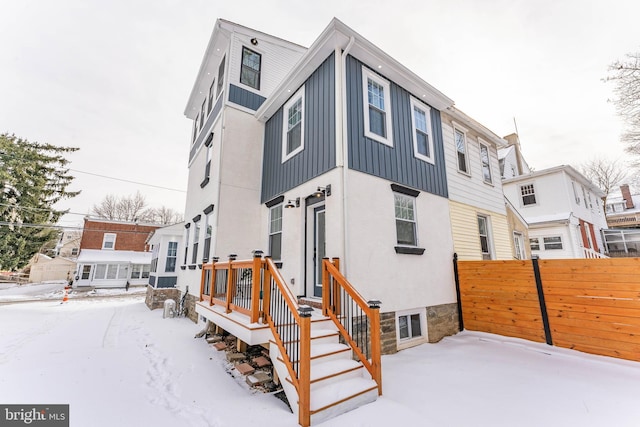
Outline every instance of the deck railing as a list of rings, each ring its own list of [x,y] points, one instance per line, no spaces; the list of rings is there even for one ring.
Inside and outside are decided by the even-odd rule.
[[[363,298],[339,271],[339,258],[324,258],[322,264],[322,306],[323,314],[333,320],[342,336],[344,342],[350,346],[355,356],[365,367],[378,386],[378,394],[382,395],[381,370],[381,350],[379,314],[380,302],[376,300],[367,302]]]

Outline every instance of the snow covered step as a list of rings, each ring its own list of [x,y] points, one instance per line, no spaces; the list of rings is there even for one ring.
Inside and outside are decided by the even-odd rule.
[[[344,359],[351,359],[351,349],[349,346],[335,342],[336,343],[313,343],[310,348],[311,366],[333,360]]]
[[[311,329],[311,345],[313,346],[319,344],[323,344],[338,343],[339,339],[339,334],[336,330],[328,329]]]
[[[311,389],[314,390],[329,385],[329,384],[353,378],[362,378],[365,373],[364,366],[360,363],[352,359],[339,359],[317,364],[312,366],[310,374]]]
[[[359,407],[365,404],[373,402],[377,399],[378,394],[378,390],[376,382],[370,379],[360,378],[352,378],[347,380],[338,382],[313,390],[310,397],[311,424],[314,425]]]

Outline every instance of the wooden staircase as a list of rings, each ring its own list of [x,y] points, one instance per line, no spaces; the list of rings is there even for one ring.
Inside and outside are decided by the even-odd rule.
[[[366,302],[339,271],[339,259],[323,259],[323,294],[321,310],[299,304],[271,259],[256,252],[252,261],[235,261],[235,255],[228,262],[207,264],[203,267],[200,302],[196,306],[197,311],[218,325],[228,316],[235,316],[234,320],[227,323],[227,328],[235,328],[249,338],[245,342],[256,344],[254,337],[264,336],[265,326],[269,329],[269,349],[270,357],[291,407],[302,427],[314,425],[375,400],[381,392],[379,301]],[[238,316],[246,316],[246,326],[238,322]]]

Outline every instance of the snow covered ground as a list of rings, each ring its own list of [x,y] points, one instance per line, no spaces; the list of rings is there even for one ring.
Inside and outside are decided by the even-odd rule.
[[[116,298],[76,298],[63,305],[57,300],[0,305],[0,404],[70,404],[71,427],[190,426],[194,427],[251,426],[296,426],[297,422],[284,403],[272,396],[251,391],[242,379],[230,375],[223,353],[217,352],[202,339],[192,338],[202,328],[186,319],[162,319],[162,310],[148,311],[142,295]],[[585,354],[488,334],[464,332],[435,344],[428,344],[383,357],[383,396],[376,402],[326,422],[322,426],[507,426],[640,426],[640,364]]]

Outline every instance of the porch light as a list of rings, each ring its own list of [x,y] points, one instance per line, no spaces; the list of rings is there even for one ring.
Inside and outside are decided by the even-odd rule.
[[[288,209],[292,208],[296,208],[300,207],[300,197],[298,197],[294,200],[289,199],[287,203],[284,207]]]
[[[327,197],[331,195],[331,186],[330,184],[325,187],[320,187],[322,186],[317,187],[317,189],[313,194],[312,192],[312,197],[319,198],[324,197],[322,196],[327,196]]]

